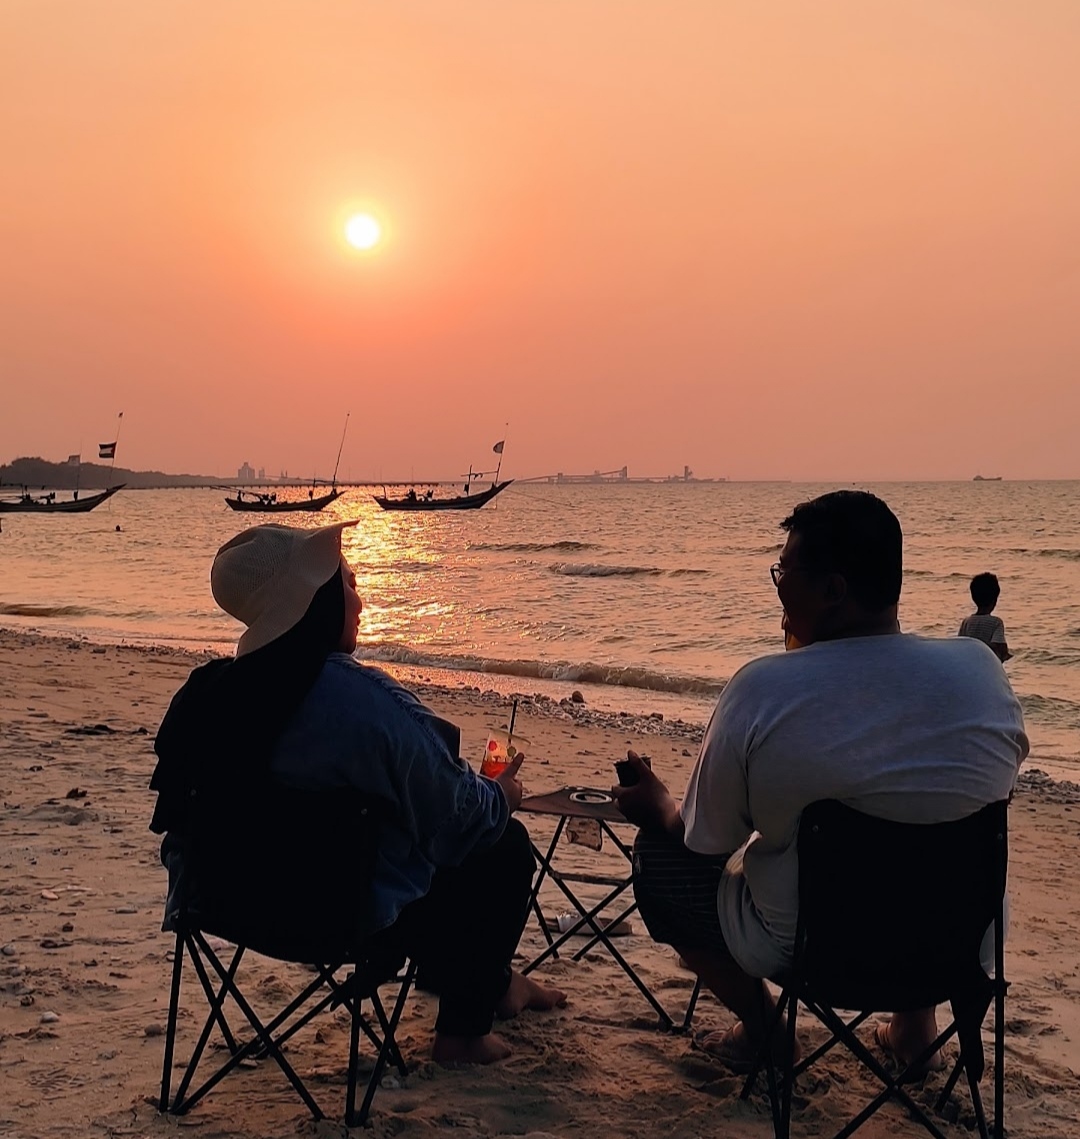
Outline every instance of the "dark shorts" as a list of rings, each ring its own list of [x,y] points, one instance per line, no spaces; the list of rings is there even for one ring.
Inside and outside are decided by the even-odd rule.
[[[695,853],[666,835],[640,832],[634,844],[634,891],[644,923],[654,940],[671,945],[680,951],[703,950],[724,958],[731,958],[720,924],[718,912],[718,891],[721,877],[729,856],[708,856]]]

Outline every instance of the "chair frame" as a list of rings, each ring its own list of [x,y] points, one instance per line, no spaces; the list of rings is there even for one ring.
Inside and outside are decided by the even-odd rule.
[[[398,986],[389,1014],[379,995],[378,985],[364,977],[365,961],[341,959],[315,965],[316,976],[273,1018],[264,1024],[244,996],[236,981],[237,970],[249,947],[235,944],[229,963],[225,965],[190,914],[181,913],[177,924],[159,1106],[162,1112],[183,1116],[244,1060],[272,1058],[316,1121],[324,1118],[324,1112],[283,1054],[284,1043],[323,1011],[345,1006],[350,1012],[350,1036],[344,1120],[348,1126],[364,1126],[369,1116],[372,1103],[388,1064],[393,1064],[404,1079],[409,1070],[394,1037],[417,968],[412,961],[384,983]],[[190,960],[209,1010],[176,1092],[170,1093],[185,950]],[[230,1055],[194,1091],[189,1090],[216,1025]],[[356,1107],[360,1033],[372,1043],[378,1055],[358,1111]],[[241,1043],[227,1021],[224,1008],[230,996],[255,1035]],[[377,1026],[362,1010],[364,1000],[370,1003]],[[336,978],[341,969],[352,967],[343,980]]]
[[[874,1013],[888,1009],[862,1009],[846,1022],[829,1003],[816,994],[806,968],[806,934],[801,899],[792,965],[767,1027],[766,1039],[744,1084],[740,1097],[747,1100],[763,1067],[767,1073],[770,1105],[776,1139],[788,1139],[790,1134],[791,1104],[795,1079],[839,1043],[844,1045],[883,1085],[882,1090],[833,1137],[846,1139],[892,1098],[899,1101],[935,1139],[947,1139],[943,1132],[902,1086],[954,1035],[961,1035],[956,1017],[921,1054],[893,1076],[855,1034],[855,1030]],[[1004,1138],[1004,1053],[1005,999],[1009,984],[1004,975],[1004,899],[1008,852],[1007,802],[992,805],[1000,810],[1001,821],[996,849],[994,889],[998,900],[994,917],[994,978],[988,979],[988,997],[975,1032],[979,1032],[992,1003],[994,1008],[994,1139]],[[800,1003],[830,1030],[831,1038],[795,1065],[786,1064],[778,1095],[773,1054],[774,1039],[786,1011],[786,1056],[794,1055],[798,1009]],[[980,1139],[991,1139],[979,1086],[983,1071],[980,1039],[974,1049],[961,1038],[961,1051],[933,1108],[940,1113],[962,1074],[966,1075]],[[979,1051],[976,1059],[969,1052]]]

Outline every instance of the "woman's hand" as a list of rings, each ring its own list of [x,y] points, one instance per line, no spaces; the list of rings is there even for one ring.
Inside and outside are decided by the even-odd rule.
[[[661,830],[681,837],[683,833],[683,824],[674,799],[664,784],[636,752],[629,750],[627,754],[627,760],[639,778],[632,786],[612,786],[612,794],[621,813],[632,823],[644,830]]]
[[[523,796],[523,786],[518,774],[525,757],[520,751],[509,764],[494,780],[502,789],[508,803],[511,813],[515,812],[520,806]]]

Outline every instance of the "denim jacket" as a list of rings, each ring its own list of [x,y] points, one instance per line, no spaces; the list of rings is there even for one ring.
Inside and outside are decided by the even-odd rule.
[[[506,798],[495,782],[479,777],[458,755],[460,732],[381,670],[360,664],[344,653],[330,655],[323,670],[278,744],[270,766],[277,777],[289,785],[317,791],[348,786],[388,801],[395,819],[383,832],[374,887],[374,930],[393,924],[403,907],[428,893],[436,868],[457,865],[472,851],[488,847],[500,838],[510,815]]]

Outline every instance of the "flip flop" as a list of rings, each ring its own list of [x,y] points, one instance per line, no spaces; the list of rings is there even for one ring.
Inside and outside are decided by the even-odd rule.
[[[876,1023],[874,1029],[875,1044],[902,1069],[908,1068],[910,1063],[896,1052],[892,1044],[889,1033],[891,1022],[886,1021]],[[944,1070],[946,1062],[940,1051],[924,1063],[905,1072],[904,1078],[901,1082],[916,1082],[923,1079],[929,1074]]]

